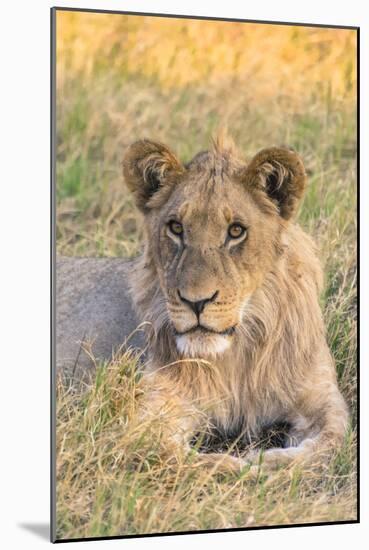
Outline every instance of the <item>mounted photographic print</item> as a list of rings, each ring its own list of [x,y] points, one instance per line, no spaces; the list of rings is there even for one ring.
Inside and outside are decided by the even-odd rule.
[[[53,199],[52,492],[52,539],[59,541],[358,522],[357,478],[356,231],[357,183],[357,28],[262,22],[190,17],[53,8],[52,14],[52,195]]]

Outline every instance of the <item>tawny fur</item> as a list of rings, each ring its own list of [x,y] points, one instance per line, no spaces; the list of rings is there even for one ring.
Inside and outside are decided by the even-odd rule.
[[[228,432],[236,428],[253,439],[267,425],[282,421],[290,425],[290,447],[282,449],[268,449],[264,455],[264,463],[276,464],[339,445],[347,427],[347,408],[338,388],[334,363],[326,341],[324,325],[318,299],[322,286],[322,274],[313,241],[292,221],[305,187],[306,177],[302,161],[296,153],[287,149],[273,148],[263,150],[248,163],[242,161],[233,144],[223,136],[214,141],[211,150],[199,154],[185,167],[164,145],[145,140],[133,144],[125,154],[123,165],[125,180],[145,218],[146,233],[143,254],[136,262],[131,279],[132,295],[143,321],[148,321],[152,327],[149,337],[149,359],[145,376],[148,388],[146,414],[156,416],[167,412],[165,439],[171,452],[186,452],[194,432],[216,425]],[[257,453],[250,452],[241,459],[212,454],[208,459],[223,462],[227,468],[239,468],[248,462],[260,460]],[[227,227],[238,220],[247,228],[246,237],[238,243],[227,236]],[[193,302],[207,298],[207,305],[197,319],[182,296]],[[183,236],[171,234],[168,224],[173,217],[183,225]],[[188,332],[197,322],[217,332]]]

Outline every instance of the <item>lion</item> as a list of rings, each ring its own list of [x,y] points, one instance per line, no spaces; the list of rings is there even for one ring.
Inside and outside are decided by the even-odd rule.
[[[130,278],[131,294],[140,319],[151,324],[148,346],[148,358],[144,376],[148,392],[143,406],[144,414],[154,418],[171,411],[165,426],[165,439],[169,452],[184,455],[189,452],[192,439],[201,429],[215,429],[224,434],[237,433],[254,442],[268,428],[282,424],[287,429],[279,445],[262,451],[251,446],[242,456],[208,452],[207,460],[226,463],[226,468],[239,470],[249,464],[285,464],[341,445],[348,422],[348,410],[337,384],[335,365],[327,343],[319,298],[323,282],[322,271],[313,241],[294,220],[306,186],[306,175],[303,163],[298,154],[289,148],[275,147],[263,149],[248,162],[244,161],[231,140],[224,136],[214,138],[210,150],[199,153],[185,166],[165,144],[145,139],[133,143],[125,152],[123,162],[124,180],[145,220],[144,251],[132,266]]]

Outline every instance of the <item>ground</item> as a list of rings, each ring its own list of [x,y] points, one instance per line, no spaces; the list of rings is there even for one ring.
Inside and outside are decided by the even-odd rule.
[[[316,240],[327,280],[321,300],[329,343],[336,361],[339,385],[351,411],[351,426],[342,449],[328,462],[318,460],[307,468],[295,467],[251,478],[246,470],[236,477],[192,467],[191,459],[175,466],[161,462],[155,446],[161,438],[150,436],[152,426],[136,426],[131,422],[141,391],[135,356],[126,354],[99,368],[93,382],[77,391],[59,384],[57,398],[57,538],[69,538],[345,520],[356,518],[356,165],[355,32],[318,29],[250,27],[247,40],[238,26],[233,34],[226,25],[218,28],[224,40],[215,42],[210,26],[200,32],[185,21],[175,28],[165,23],[172,56],[167,59],[168,45],[156,46],[160,20],[132,23],[114,18],[102,24],[89,13],[83,21],[78,14],[68,13],[58,26],[57,169],[57,244],[58,254],[131,257],[139,253],[143,222],[122,184],[121,161],[124,147],[136,139],[149,137],[167,142],[184,162],[208,146],[210,137],[216,129],[225,124],[245,157],[250,157],[262,147],[287,144],[302,154],[308,173],[308,189],[297,220]]]

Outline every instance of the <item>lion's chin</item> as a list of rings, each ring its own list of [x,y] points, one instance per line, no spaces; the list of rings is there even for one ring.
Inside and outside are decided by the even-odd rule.
[[[231,336],[226,335],[207,333],[196,333],[194,334],[185,334],[176,336],[176,344],[178,349],[184,357],[199,358],[205,359],[208,358],[214,358],[224,353],[231,345]]]

